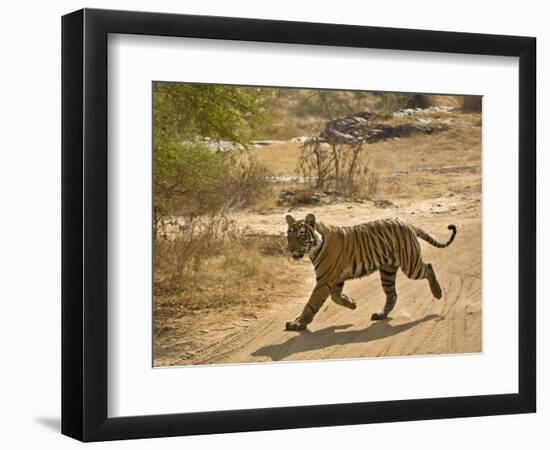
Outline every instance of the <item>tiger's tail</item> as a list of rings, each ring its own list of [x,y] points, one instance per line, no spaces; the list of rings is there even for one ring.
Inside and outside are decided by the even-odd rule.
[[[439,248],[443,248],[447,247],[454,241],[457,231],[457,227],[451,224],[447,228],[452,231],[452,235],[446,243],[441,243],[436,240],[420,228],[415,228],[416,236],[427,242],[433,246]]]

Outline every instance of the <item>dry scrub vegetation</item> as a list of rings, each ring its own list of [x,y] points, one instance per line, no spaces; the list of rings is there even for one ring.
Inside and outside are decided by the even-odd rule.
[[[370,201],[427,196],[426,183],[433,183],[433,173],[425,169],[428,161],[438,160],[438,166],[465,166],[465,149],[479,171],[481,142],[480,113],[460,111],[461,97],[429,96],[430,104],[457,108],[450,112],[421,113],[412,117],[394,117],[390,114],[412,96],[400,98],[387,94],[280,89],[230,88],[159,83],[155,90],[155,113],[154,318],[154,365],[197,363],[202,348],[212,345],[237,327],[244,327],[268,310],[294,296],[304,298],[310,287],[304,281],[312,271],[309,266],[290,261],[285,251],[286,243],[282,230],[286,209],[310,204],[324,191],[338,201],[364,199]],[[385,124],[395,126],[426,120],[447,124],[447,130],[432,134],[418,134],[360,145],[323,147],[326,168],[336,163],[341,175],[325,174],[323,181],[306,151],[319,154],[319,148],[307,148],[303,141],[290,139],[310,135],[328,121],[366,110],[380,108],[381,100],[389,110],[377,116]],[[247,224],[246,216],[251,213],[266,215],[265,232]],[[463,188],[460,176],[454,177],[451,169],[446,190]],[[236,147],[227,151],[212,149],[211,142],[228,142]],[[253,147],[254,139],[280,140],[264,147]],[[281,203],[281,192],[296,192],[288,203]],[[403,161],[403,152],[415,155]]]
[[[157,314],[155,318],[157,326],[167,318],[175,318],[190,311],[208,312],[238,306],[247,307],[252,311],[267,306],[268,298],[261,294],[276,283],[281,281],[273,271],[273,258],[281,259],[276,264],[284,266],[290,263],[283,255],[284,243],[280,237],[252,236],[237,232],[225,234],[215,225],[219,218],[211,218],[204,230],[197,232],[185,232],[179,239],[159,241],[155,249],[155,260],[157,277],[155,281],[155,291]]]

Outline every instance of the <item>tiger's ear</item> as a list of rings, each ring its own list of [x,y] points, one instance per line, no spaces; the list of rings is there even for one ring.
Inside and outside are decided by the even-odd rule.
[[[295,219],[290,215],[286,215],[286,223],[287,221],[288,225],[291,225],[295,223]]]
[[[316,219],[314,215],[310,213],[310,214],[307,215],[305,219],[306,224],[311,225],[309,226],[315,227]]]

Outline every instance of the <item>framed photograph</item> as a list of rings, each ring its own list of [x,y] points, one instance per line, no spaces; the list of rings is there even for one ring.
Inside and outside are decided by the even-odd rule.
[[[83,441],[93,441],[536,412],[536,172],[536,38],[311,23],[84,9],[62,17],[62,433]]]

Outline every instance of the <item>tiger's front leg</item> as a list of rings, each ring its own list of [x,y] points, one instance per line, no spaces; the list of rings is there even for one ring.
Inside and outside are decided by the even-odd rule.
[[[344,282],[340,282],[332,288],[331,293],[330,291],[331,298],[334,302],[344,307],[354,310],[357,308],[355,301],[351,298],[344,294],[343,295]]]
[[[311,323],[314,317],[321,307],[327,298],[330,292],[330,288],[325,285],[317,285],[314,289],[307,304],[305,306],[301,314],[295,319],[286,323],[286,330],[291,331],[298,331],[306,329],[307,325]]]

